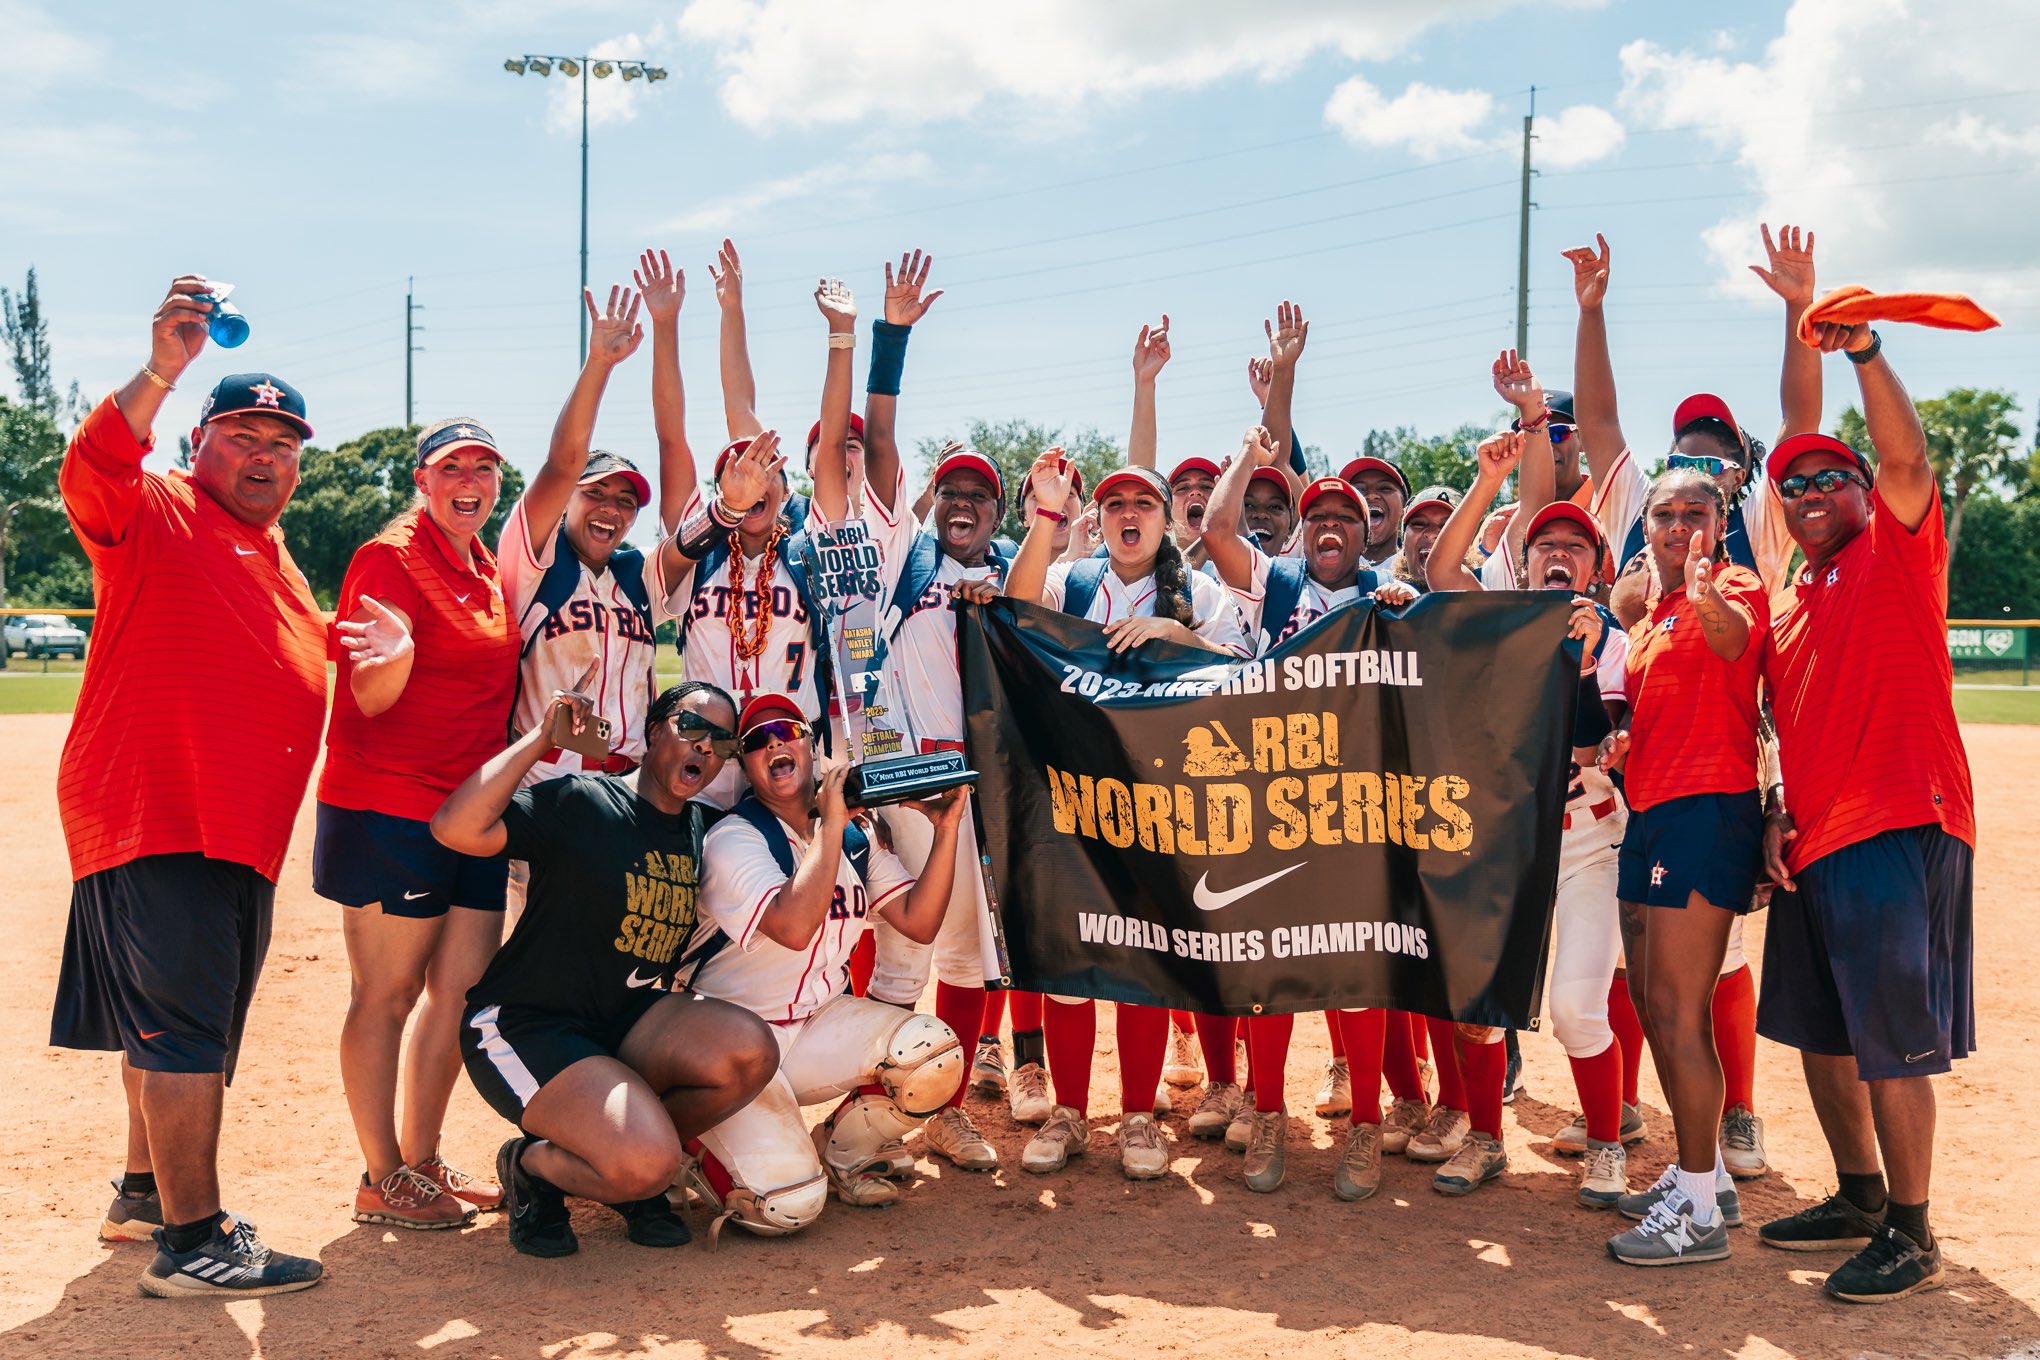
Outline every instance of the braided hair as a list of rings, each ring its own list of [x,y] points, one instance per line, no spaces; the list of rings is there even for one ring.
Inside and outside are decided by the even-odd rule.
[[[1165,528],[1154,566],[1156,592],[1154,604],[1156,615],[1173,619],[1187,628],[1195,628],[1189,572],[1183,553]]]

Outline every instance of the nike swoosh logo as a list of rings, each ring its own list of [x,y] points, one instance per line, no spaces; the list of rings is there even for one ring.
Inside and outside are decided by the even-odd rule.
[[[1212,891],[1207,886],[1208,874],[1201,876],[1193,891],[1193,898],[1198,908],[1207,912],[1221,909],[1271,883],[1303,867],[1305,863],[1299,863],[1226,891]]]
[[[454,596],[457,603],[464,604],[468,601],[469,596],[465,594]]]
[[[160,1037],[168,1032],[166,1029],[152,1032],[138,1032],[138,1038],[145,1041]]]
[[[430,895],[429,890],[417,892],[405,892],[403,896],[406,901],[416,900]]]
[[[631,974],[626,980],[626,986],[633,989],[656,985],[660,981],[660,977],[644,978],[639,977],[635,967]]]
[[[1937,1050],[1932,1049],[1916,1054],[1908,1054],[1904,1060],[1908,1063],[1912,1063],[1920,1061],[1933,1056]]]
[[[256,555],[255,550],[238,545],[234,545],[236,554],[241,556]]]

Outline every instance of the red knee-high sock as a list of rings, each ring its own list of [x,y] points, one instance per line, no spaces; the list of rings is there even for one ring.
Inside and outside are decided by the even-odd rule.
[[[1429,1032],[1427,1026],[1427,1018],[1411,1013],[1405,1013],[1411,1032],[1412,1041],[1415,1053],[1420,1062],[1432,1056],[1433,1045],[1429,1042]]]
[[[1188,1033],[1195,1033],[1197,1017],[1194,1013],[1184,1010],[1176,1009],[1170,1011],[1171,1022],[1174,1027]]]
[[[1170,1024],[1170,1012],[1164,1009],[1119,1003],[1115,1008],[1123,1113],[1152,1114],[1165,1060]]]
[[[1645,1045],[1643,1030],[1630,993],[1626,973],[1618,970],[1615,974],[1608,993],[1609,1020],[1622,1054],[1622,1100],[1629,1105],[1638,1104],[1640,1071]]]
[[[1711,1007],[1712,1027],[1725,1081],[1724,1110],[1740,1104],[1754,1111],[1754,1074],[1756,1055],[1756,995],[1751,970],[1745,966],[1717,980]]]
[[[1507,1062],[1506,1043],[1475,1043],[1461,1038],[1456,1046],[1459,1069],[1467,1100],[1467,1112],[1474,1131],[1499,1138]],[[1433,1033],[1433,1048],[1437,1048],[1438,1036]]]
[[[1453,1022],[1429,1017],[1419,1017],[1422,1026],[1427,1032],[1439,1086],[1437,1103],[1445,1108],[1469,1113],[1467,1085],[1456,1054]],[[1505,1045],[1494,1045],[1498,1052],[1505,1051]]]
[[[1045,999],[1043,994],[1017,990],[1009,993],[1008,1005],[1012,1029],[1015,1033],[1039,1031],[1043,1029],[1043,1022]]]
[[[1080,1116],[1087,1114],[1090,1074],[1096,1043],[1096,1002],[1084,1000],[1073,1003],[1050,1000],[1044,1009],[1045,1042],[1056,1103],[1076,1109]]]
[[[1237,1081],[1236,1040],[1239,1022],[1235,1017],[1198,1014],[1195,1029],[1206,1067],[1207,1079],[1212,1084],[1231,1083]]]
[[[1329,1010],[1322,1013],[1328,1030],[1331,1055],[1334,1060],[1345,1057],[1345,1052],[1341,1025],[1338,1018],[1339,1012],[1335,1010]]]
[[[937,980],[934,1014],[956,1034],[966,1053],[973,1053],[980,1031],[987,994],[984,988],[959,986]],[[961,1107],[969,1084],[967,1080],[960,1082],[946,1104],[952,1107]]]
[[[1383,1116],[1380,1101],[1385,1036],[1394,1025],[1395,1015],[1383,1010],[1327,1012],[1335,1019],[1349,1067],[1353,1097],[1351,1121],[1354,1125],[1381,1123]]]
[[[1294,1014],[1253,1016],[1244,1021],[1250,1058],[1256,1078],[1255,1102],[1257,1111],[1271,1112],[1283,1109],[1287,1057],[1294,1029]]]
[[[730,1173],[698,1138],[683,1144],[683,1150],[698,1160],[701,1172],[719,1198],[726,1201],[734,1186],[734,1180]]]
[[[1602,1142],[1616,1142],[1620,1136],[1623,1065],[1622,1040],[1614,1038],[1602,1052],[1588,1058],[1568,1057],[1590,1139]]]
[[[865,997],[875,966],[875,937],[867,930],[854,947],[848,962],[848,967],[854,996]]]
[[[984,1002],[978,1033],[979,1038],[986,1036],[999,1037],[1005,1016],[1008,992],[988,989],[984,993]]]
[[[1383,1073],[1395,1099],[1423,1101],[1424,1094],[1413,1035],[1422,1036],[1422,1019],[1403,1012],[1384,1012],[1385,1033]],[[1358,1099],[1359,1086],[1355,1077],[1354,1098]]]

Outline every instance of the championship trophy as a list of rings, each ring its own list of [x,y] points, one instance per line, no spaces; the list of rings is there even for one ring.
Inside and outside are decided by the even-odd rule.
[[[922,753],[909,750],[886,676],[888,620],[883,618],[878,550],[860,519],[825,525],[810,517],[804,548],[812,600],[823,613],[835,676],[828,714],[838,746],[853,764],[844,791],[851,807],[869,807],[922,798],[974,782],[977,777],[960,751],[938,750]]]

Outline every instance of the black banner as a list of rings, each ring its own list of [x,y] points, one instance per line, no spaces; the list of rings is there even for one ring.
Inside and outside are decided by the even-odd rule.
[[[1539,1007],[1556,879],[1580,649],[1563,638],[1571,604],[1563,594],[1429,594],[1401,613],[1370,606],[1340,609],[1268,655],[1249,663],[1165,642],[1114,655],[1096,625],[1015,600],[962,609],[958,638],[983,835],[1016,988],[1232,1015],[1382,1006],[1473,1023],[1530,1026]]]

